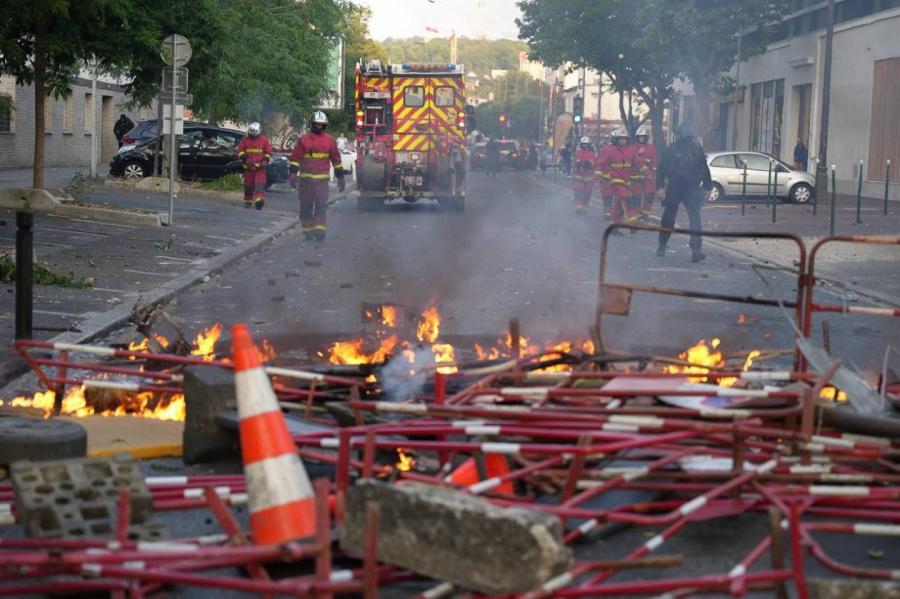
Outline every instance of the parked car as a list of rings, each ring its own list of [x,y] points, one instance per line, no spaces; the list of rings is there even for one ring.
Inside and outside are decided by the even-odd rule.
[[[727,196],[741,196],[743,186],[743,163],[747,164],[747,174],[746,193],[748,197],[766,196],[770,185],[774,186],[777,172],[777,186],[774,196],[798,203],[807,203],[812,200],[815,186],[815,177],[766,154],[757,152],[714,152],[706,155],[714,185],[708,201],[715,202]],[[773,161],[772,182],[769,181],[769,161]]]
[[[500,168],[508,167],[517,170],[521,170],[524,166],[524,156],[517,141],[513,140],[498,140],[497,143],[499,147],[499,162]]]
[[[185,124],[184,134],[179,136],[179,175],[181,179],[213,180],[229,174],[242,172],[243,166],[236,154],[236,148],[239,142],[244,136],[243,132],[200,123]],[[151,174],[153,170],[153,158],[156,136],[141,142],[123,145],[110,162],[110,175],[128,178],[142,178]],[[289,173],[289,162],[285,156],[274,154],[267,168],[267,187],[277,182],[287,181]]]
[[[157,135],[157,122],[155,118],[150,120],[140,120],[122,139],[123,146],[136,144],[155,139]]]

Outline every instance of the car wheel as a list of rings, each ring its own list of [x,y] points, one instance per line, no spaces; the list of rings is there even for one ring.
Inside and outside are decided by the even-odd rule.
[[[139,179],[146,176],[145,166],[141,163],[136,161],[127,162],[123,167],[123,176],[127,179]]]
[[[713,183],[713,185],[708,198],[707,201],[711,203],[716,202],[724,198],[724,191],[721,185],[717,183]]]
[[[802,204],[809,203],[812,199],[814,191],[812,187],[805,183],[799,183],[792,188],[790,192],[790,200],[795,203]]]

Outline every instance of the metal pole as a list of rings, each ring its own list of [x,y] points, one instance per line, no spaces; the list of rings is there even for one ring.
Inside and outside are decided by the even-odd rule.
[[[747,172],[747,165],[746,161],[742,161],[742,188],[741,211],[741,215],[744,216],[746,212],[746,200]]]
[[[856,202],[856,224],[861,224],[861,196],[863,181],[863,171],[864,161],[860,159],[859,163],[858,184]]]
[[[97,178],[97,151],[98,149],[96,109],[97,103],[97,83],[96,64],[94,64],[92,73],[91,90],[91,124],[91,135],[90,177],[92,180]]]
[[[168,217],[167,226],[174,226],[175,177],[177,166],[177,139],[175,127],[176,125],[176,89],[177,85],[176,74],[177,56],[178,58],[176,38],[173,35],[172,50],[172,76],[170,136],[170,159],[168,196],[169,200]]]
[[[15,283],[15,339],[31,339],[33,327],[33,214],[29,212],[16,212],[16,260]]]
[[[817,209],[819,193],[818,187],[819,183],[818,177],[816,180],[817,189],[814,191],[812,200],[813,202],[813,208],[812,212],[814,216],[817,215]],[[819,158],[814,158],[816,165],[815,172],[818,172]]]
[[[833,41],[835,14],[835,0],[829,0],[826,15],[826,22],[827,28],[823,72],[822,103],[820,119],[819,144],[818,152],[819,160],[816,176],[817,189],[827,187],[827,153],[830,106],[830,96],[832,65]]]
[[[772,199],[772,223],[776,223],[776,216],[778,197],[778,169],[776,165],[773,165],[774,175],[774,181]]]
[[[831,164],[831,194],[830,217],[830,236],[834,236],[835,232],[835,222],[836,200],[836,166]]]
[[[884,193],[884,199],[883,214],[886,215],[888,214],[888,203],[889,189],[890,173],[891,161],[887,159],[886,164],[885,178]]]
[[[768,169],[767,192],[767,203],[770,203],[772,199],[772,188],[771,190],[772,182],[773,161],[770,157],[769,162]]]

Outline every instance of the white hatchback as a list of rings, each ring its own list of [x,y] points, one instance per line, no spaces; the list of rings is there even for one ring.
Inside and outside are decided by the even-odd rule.
[[[813,197],[815,182],[815,177],[803,171],[796,170],[787,164],[766,154],[755,152],[715,152],[707,154],[713,186],[708,202],[716,202],[727,196],[741,196],[743,192],[743,181],[744,165],[746,165],[746,196],[751,197],[767,196],[774,187],[774,196],[796,203],[809,203]]]

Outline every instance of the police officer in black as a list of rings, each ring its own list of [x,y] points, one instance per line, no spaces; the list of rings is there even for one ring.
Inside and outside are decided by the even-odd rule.
[[[688,216],[690,230],[698,232],[690,235],[690,246],[692,250],[692,262],[701,262],[706,256],[701,251],[702,239],[699,233],[702,229],[700,211],[712,188],[711,176],[702,146],[696,137],[691,123],[684,123],[678,128],[676,141],[666,148],[659,164],[656,179],[657,196],[661,201],[664,208],[660,224],[664,228],[674,228],[679,205],[684,203]],[[657,256],[664,257],[671,232],[660,232]]]

